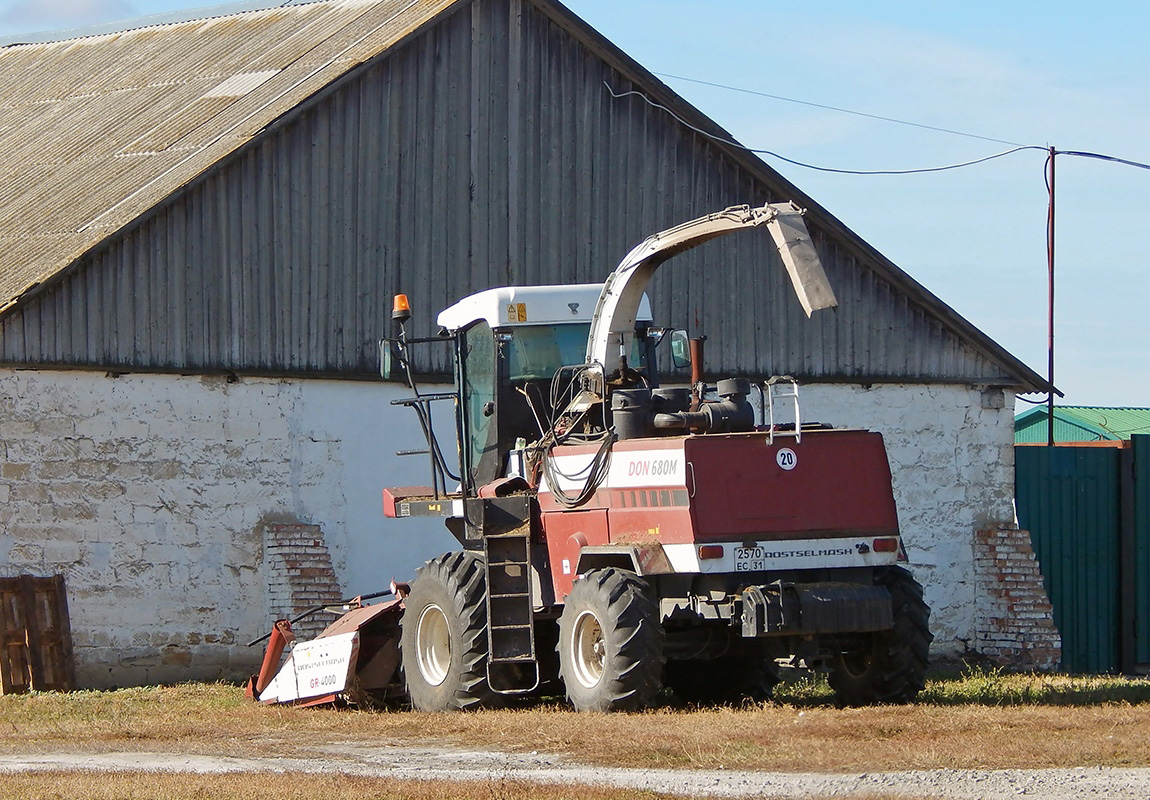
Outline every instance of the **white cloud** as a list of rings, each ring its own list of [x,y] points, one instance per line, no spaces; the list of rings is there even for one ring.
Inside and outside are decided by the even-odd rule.
[[[48,4],[41,0],[16,0],[0,5],[0,29],[23,32],[56,29],[136,16],[138,12],[135,5],[127,0],[56,0]]]

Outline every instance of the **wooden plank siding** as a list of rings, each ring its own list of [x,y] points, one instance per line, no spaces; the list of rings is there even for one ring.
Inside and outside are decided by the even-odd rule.
[[[379,55],[283,117],[243,148],[80,260],[66,277],[0,317],[0,364],[161,371],[369,378],[376,374],[376,340],[390,332],[390,295],[403,290],[412,298],[417,336],[434,333],[434,314],[462,296],[495,285],[601,281],[634,244],[652,232],[729,205],[805,198],[759,162],[758,167],[633,96],[616,100],[607,89],[649,91],[621,55],[613,61],[569,18],[560,23],[548,2],[476,0],[460,5],[414,38]],[[708,367],[711,374],[791,374],[808,381],[971,383],[1023,387],[1035,377],[1002,351],[956,327],[938,298],[909,295],[848,231],[823,210],[813,206],[807,220],[841,305],[810,320],[803,315],[766,231],[723,238],[685,254],[659,273],[650,290],[657,320],[708,336]],[[419,370],[444,376],[451,370],[445,353],[431,348]]]

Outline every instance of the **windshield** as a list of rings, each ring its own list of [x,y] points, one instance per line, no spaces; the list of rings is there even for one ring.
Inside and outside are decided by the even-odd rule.
[[[509,330],[511,337],[506,347],[506,355],[509,378],[512,382],[534,380],[550,380],[561,366],[584,364],[591,323],[571,323],[545,326],[519,326]],[[646,362],[642,336],[636,336],[632,341],[630,365],[639,368],[644,367]]]
[[[507,349],[507,361],[510,380],[515,381],[551,379],[560,366],[584,363],[588,335],[590,328],[590,323],[530,327],[517,327],[511,330],[512,337]]]

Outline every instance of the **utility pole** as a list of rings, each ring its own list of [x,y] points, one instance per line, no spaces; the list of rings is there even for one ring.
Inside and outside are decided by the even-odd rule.
[[[1055,247],[1055,161],[1057,150],[1051,145],[1048,157],[1048,191],[1049,195],[1047,240],[1048,258],[1048,381],[1050,388],[1047,404],[1048,416],[1048,446],[1054,446],[1055,404],[1054,384],[1055,358],[1054,351],[1055,279],[1054,269]]]

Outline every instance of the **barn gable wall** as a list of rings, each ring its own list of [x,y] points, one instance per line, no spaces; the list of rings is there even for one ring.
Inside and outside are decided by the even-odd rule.
[[[651,232],[729,205],[790,199],[786,185],[770,185],[706,139],[634,96],[615,100],[610,94],[638,87],[529,2],[477,0],[460,8],[408,43],[382,55],[284,120],[198,182],[83,259],[68,276],[0,320],[0,363],[81,366],[132,370],[367,377],[374,371],[375,341],[388,332],[388,303],[397,290],[412,295],[422,333],[429,333],[435,312],[466,293],[496,285],[602,280],[632,245]],[[799,308],[765,231],[730,236],[688,253],[658,275],[651,290],[659,320],[708,335],[709,370],[717,374],[792,374],[808,380],[865,382],[904,381],[1016,384],[1000,365],[980,353],[869,266],[858,247],[836,235],[813,211],[807,219],[842,305],[807,321]],[[427,372],[447,372],[444,355],[422,364]]]
[[[350,594],[379,590],[391,577],[409,578],[420,561],[455,546],[440,524],[382,522],[378,489],[411,483],[424,467],[389,454],[421,443],[407,410],[388,407],[396,386],[315,379],[374,377],[376,340],[389,332],[391,294],[409,292],[416,310],[415,334],[431,334],[435,312],[465,294],[495,285],[600,281],[638,240],[652,232],[724,206],[804,197],[771,171],[691,130],[634,96],[613,98],[610,91],[666,89],[542,0],[476,0],[461,3],[410,40],[366,62],[272,124],[247,145],[119,232],[0,317],[0,365],[0,401],[0,513],[8,537],[0,541],[0,574],[61,572],[69,581],[83,682],[98,685],[243,674],[257,655],[237,643],[267,630],[284,567],[268,560],[268,523],[321,531],[341,590]],[[974,639],[973,621],[985,599],[974,585],[971,533],[1010,522],[1012,479],[1010,396],[982,386],[1018,387],[1037,379],[845,229],[809,200],[808,223],[842,305],[805,319],[765,231],[728,236],[688,253],[658,274],[650,290],[658,321],[707,335],[709,373],[800,376],[807,418],[881,430],[888,445],[899,513],[915,573],[926,586],[937,652],[959,653]],[[427,356],[420,369],[442,375],[448,366],[443,352]]]

